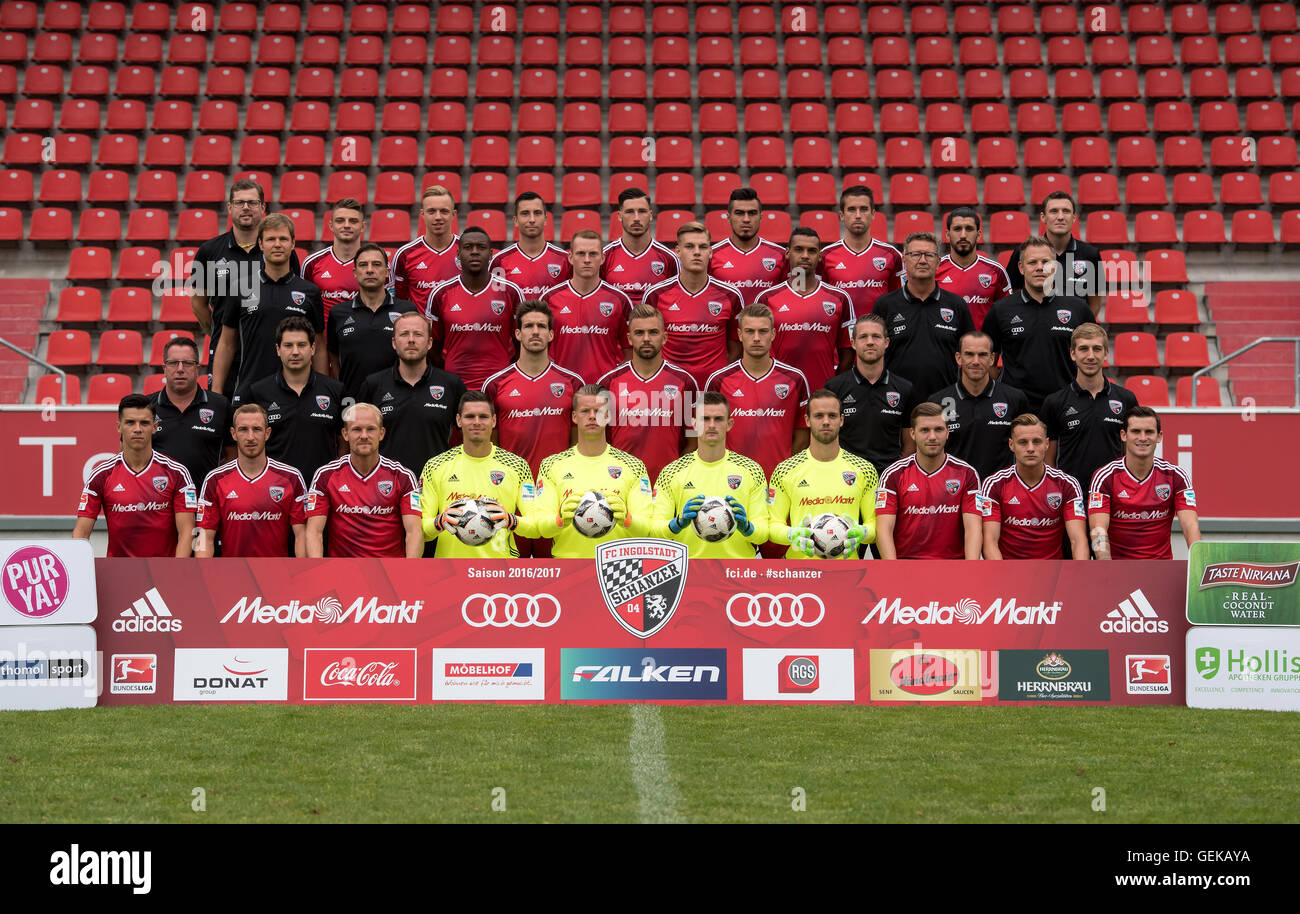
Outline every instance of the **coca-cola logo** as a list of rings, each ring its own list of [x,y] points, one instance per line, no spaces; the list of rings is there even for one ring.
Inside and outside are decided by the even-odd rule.
[[[304,650],[303,671],[303,701],[414,701],[417,695],[416,652],[415,648],[353,649],[338,648],[310,649]]]

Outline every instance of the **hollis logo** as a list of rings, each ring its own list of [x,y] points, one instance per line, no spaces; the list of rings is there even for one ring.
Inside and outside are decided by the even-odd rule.
[[[778,693],[808,693],[815,692],[819,685],[819,673],[818,656],[810,654],[802,654],[783,657],[778,665]]]
[[[725,700],[727,692],[726,651],[722,649],[666,649],[650,651],[646,648],[626,649],[578,649],[562,648],[561,653],[561,698],[565,700],[582,699],[670,699]]]
[[[416,670],[417,653],[415,648],[340,648],[318,649],[309,648],[304,651],[303,674],[303,700],[311,701],[415,701],[417,694]]]
[[[183,620],[174,618],[169,608],[156,588],[150,588],[142,598],[138,599],[116,619],[112,623],[113,630],[119,632],[178,632],[182,630]]]
[[[1197,672],[1205,679],[1213,679],[1219,671],[1221,658],[1219,648],[1206,647],[1197,650],[1195,660]]]
[[[596,550],[597,575],[602,596],[614,619],[628,632],[640,638],[648,638],[664,627],[672,616],[680,602],[686,578],[688,552],[684,544],[664,540],[635,538],[600,544]]]

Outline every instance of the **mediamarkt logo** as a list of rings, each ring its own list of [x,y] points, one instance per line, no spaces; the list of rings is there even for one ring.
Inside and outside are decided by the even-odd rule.
[[[344,610],[340,601],[333,597],[324,597],[314,603],[302,603],[296,600],[283,604],[275,605],[259,596],[241,598],[220,620],[220,624],[250,622],[261,624],[315,623],[341,624],[347,622],[358,624],[415,624],[424,605],[423,601],[403,601],[398,604],[381,604],[377,597],[366,598],[358,597]]]
[[[1281,588],[1290,586],[1296,582],[1300,562],[1272,564],[1260,563],[1226,562],[1210,564],[1205,567],[1199,588],[1201,590],[1219,586],[1241,585],[1256,589]]]
[[[1061,602],[1018,605],[1016,599],[1012,598],[998,598],[986,609],[982,609],[978,602],[970,598],[963,598],[953,605],[943,605],[937,600],[918,606],[905,605],[900,598],[881,598],[862,620],[861,624],[877,623],[888,624],[948,625],[953,624],[978,625],[986,623],[1016,625],[1053,625],[1062,607]]]

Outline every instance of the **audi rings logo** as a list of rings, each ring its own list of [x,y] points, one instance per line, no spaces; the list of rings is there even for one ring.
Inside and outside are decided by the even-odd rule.
[[[461,612],[465,622],[474,628],[493,627],[534,627],[545,628],[554,625],[560,618],[561,608],[557,598],[549,594],[479,594],[471,595],[464,600]]]
[[[759,593],[755,594],[735,594],[727,602],[725,614],[735,627],[814,627],[824,618],[825,608],[821,598],[812,593],[790,594]],[[815,606],[816,617],[811,619],[806,617],[812,614]]]

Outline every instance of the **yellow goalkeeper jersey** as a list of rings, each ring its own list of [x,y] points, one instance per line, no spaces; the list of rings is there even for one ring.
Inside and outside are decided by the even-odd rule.
[[[760,466],[754,460],[727,449],[721,459],[711,464],[701,460],[697,451],[686,454],[665,467],[656,481],[652,536],[686,543],[690,557],[717,558],[754,558],[756,553],[755,547],[767,540],[766,479]],[[713,543],[700,539],[690,522],[676,535],[670,531],[669,522],[681,513],[683,506],[697,495],[724,497],[731,496],[743,506],[755,530],[747,538],[736,529],[728,539]]]
[[[519,557],[514,533],[524,537],[537,537],[537,529],[534,504],[536,492],[529,465],[521,457],[494,445],[487,457],[474,457],[464,452],[463,446],[458,446],[429,459],[422,471],[422,525],[425,541],[437,540],[435,557],[482,558],[506,558]],[[452,529],[440,532],[435,528],[435,518],[452,503],[463,498],[492,498],[507,511],[521,518],[515,532],[502,528],[487,542],[476,547],[461,543]]]
[[[826,513],[841,515],[863,526],[866,543],[875,542],[875,492],[878,482],[876,470],[870,462],[841,448],[839,454],[831,461],[816,460],[807,448],[782,462],[773,471],[768,495],[769,540],[789,547],[791,527],[800,525],[804,518]],[[785,557],[791,559],[808,559],[807,555],[791,546]],[[856,554],[846,552],[841,558],[855,558]]]
[[[575,446],[543,459],[538,473],[537,522],[541,536],[555,539],[552,553],[555,558],[593,558],[598,544],[612,540],[649,534],[652,517],[653,494],[643,461],[609,445],[602,454],[592,457],[581,455]],[[605,495],[618,494],[626,503],[627,517],[601,538],[591,538],[579,533],[570,522],[561,527],[558,515],[565,500],[571,495],[579,495],[594,490]]]

